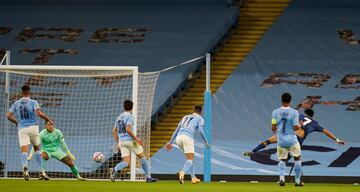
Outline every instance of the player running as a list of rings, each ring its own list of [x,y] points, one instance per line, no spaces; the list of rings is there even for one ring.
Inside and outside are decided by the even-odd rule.
[[[305,140],[308,136],[310,134],[314,132],[321,132],[323,133],[330,138],[334,140],[337,144],[342,145],[346,144],[345,143],[345,142],[339,139],[333,134],[328,130],[322,127],[317,121],[313,119],[314,113],[315,112],[311,109],[306,109],[303,114],[300,115],[299,119],[300,121],[301,129],[297,130],[296,132],[297,138],[301,146]],[[273,136],[269,138],[265,141],[261,143],[257,146],[251,151],[247,151],[243,153],[246,156],[250,156],[264,148],[268,145],[277,142],[277,138],[275,134]]]
[[[80,176],[77,166],[74,164],[74,160],[76,160],[75,156],[71,153],[65,142],[65,140],[62,133],[59,129],[54,128],[53,124],[48,121],[46,121],[45,125],[45,129],[40,132],[40,136],[42,147],[42,170],[45,170],[45,161],[46,161],[53,157],[67,165],[71,170],[71,171],[76,178],[77,179],[82,181],[85,179]],[[49,180],[49,177],[46,175],[42,175],[41,179]]]
[[[177,128],[174,132],[169,142],[166,147],[169,152],[172,149],[174,141],[180,148],[184,153],[187,159],[182,170],[177,173],[179,180],[180,184],[184,184],[184,175],[191,170],[192,183],[195,184],[200,182],[200,179],[196,178],[195,173],[194,164],[193,166],[194,154],[195,150],[194,149],[194,139],[193,137],[196,130],[199,131],[204,141],[207,148],[209,148],[209,145],[204,133],[203,126],[204,128],[204,120],[201,116],[202,110],[202,106],[195,106],[193,114],[185,115],[179,123]]]
[[[149,169],[147,160],[144,154],[141,140],[135,135],[133,131],[134,123],[134,117],[132,116],[133,102],[129,100],[124,100],[123,106],[125,111],[117,117],[113,130],[113,135],[116,142],[118,148],[120,148],[123,161],[117,164],[114,168],[110,168],[110,180],[114,182],[116,173],[121,170],[129,166],[130,165],[131,157],[130,159],[131,152],[135,153],[140,160],[141,160],[141,164],[146,176],[146,182],[150,183],[158,180],[151,177]]]
[[[272,112],[272,118],[271,122],[272,126],[272,131],[277,134],[278,141],[277,142],[277,153],[279,161],[278,165],[280,178],[279,185],[281,186],[285,186],[285,176],[286,162],[288,158],[289,152],[293,156],[295,161],[294,165],[295,177],[295,186],[304,186],[304,183],[300,181],[301,175],[301,148],[296,136],[295,131],[300,129],[299,124],[299,116],[298,112],[290,107],[291,97],[290,93],[284,93],[281,97],[282,105],[280,108],[276,109]]]
[[[30,143],[34,146],[35,154],[35,158],[37,163],[41,168],[42,156],[41,158],[40,147],[39,126],[39,122],[36,116],[38,116],[51,124],[53,123],[51,119],[40,110],[40,107],[37,101],[30,98],[30,85],[25,85],[21,87],[22,93],[22,98],[18,100],[12,105],[7,114],[7,119],[13,123],[18,127],[18,135],[21,152],[21,159],[23,170],[23,175],[25,180],[29,180],[28,163],[28,153]],[[40,177],[46,175],[44,171],[40,170]]]

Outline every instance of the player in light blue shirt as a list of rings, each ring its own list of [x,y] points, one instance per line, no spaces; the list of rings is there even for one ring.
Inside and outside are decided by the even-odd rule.
[[[30,126],[37,125],[39,125],[39,122],[36,116],[36,115],[35,111],[39,109],[40,109],[39,105],[37,101],[30,98],[21,98],[14,103],[9,110],[9,112],[13,113],[18,121],[18,123],[17,127],[20,129],[26,128]]]
[[[199,114],[195,113],[184,116],[182,119],[179,123],[177,128],[170,141],[170,143],[173,143],[175,140],[176,136],[183,135],[185,135],[192,139],[194,139],[194,135],[196,131],[200,131],[199,132],[202,138],[206,143],[207,141],[204,131],[204,120]]]
[[[301,162],[300,158],[301,154],[301,148],[296,136],[295,131],[300,129],[299,124],[299,116],[298,112],[290,107],[291,97],[290,93],[284,93],[281,97],[282,102],[282,106],[280,108],[276,109],[272,112],[272,119],[271,123],[273,132],[276,132],[277,136],[277,145],[278,143],[277,151],[279,162],[278,166],[280,175],[280,183],[279,181],[280,186],[285,186],[285,176],[286,162],[288,158],[289,152],[294,158],[295,162],[294,166],[295,176],[295,186],[305,186],[300,180],[301,174]]]
[[[7,114],[7,119],[13,123],[18,127],[18,131],[19,141],[21,152],[21,158],[23,169],[23,175],[25,180],[29,179],[28,167],[27,163],[29,146],[31,143],[34,147],[36,160],[41,170],[41,163],[42,159],[40,151],[39,121],[36,116],[38,116],[47,121],[53,124],[52,120],[40,110],[38,102],[30,98],[30,86],[25,84],[22,88],[22,98],[18,100],[12,105]],[[46,176],[45,172],[42,169],[40,172],[40,177]]]
[[[314,111],[311,109],[306,109],[303,114],[299,114],[299,120],[301,127],[302,128],[296,131],[297,139],[301,147],[307,136],[315,132],[321,132],[330,138],[334,140],[337,144],[341,145],[345,145],[345,142],[339,139],[332,133],[327,129],[323,128],[319,123],[319,122],[313,119]],[[255,148],[250,151],[245,151],[243,154],[246,156],[251,156],[269,145],[273,143],[277,143],[277,136],[273,135],[266,140],[257,145]]]
[[[117,129],[117,133],[119,140],[123,142],[126,141],[130,141],[135,140],[129,134],[126,130],[127,125],[131,126],[131,132],[133,132],[134,124],[134,118],[129,111],[125,111],[117,117],[114,127]]]
[[[117,149],[120,148],[121,154],[123,161],[118,163],[114,168],[110,168],[110,180],[114,182],[116,173],[129,166],[131,161],[131,152],[135,153],[140,160],[141,160],[141,164],[145,174],[146,178],[146,182],[150,183],[158,180],[151,177],[150,171],[149,169],[147,160],[143,151],[142,143],[140,139],[135,135],[134,130],[134,117],[132,116],[133,102],[129,100],[124,100],[123,106],[125,111],[117,117],[113,130],[113,135],[116,142]]]
[[[194,135],[196,131],[199,131],[201,136],[205,143],[205,147],[209,147],[208,142],[205,136],[203,126],[204,128],[204,120],[201,116],[202,110],[202,106],[195,106],[193,114],[185,115],[179,123],[177,128],[174,132],[171,139],[167,145],[167,150],[170,151],[174,142],[175,141],[178,146],[182,149],[187,159],[182,170],[178,174],[180,184],[184,184],[184,176],[191,168],[191,176],[193,185],[200,182],[200,181],[195,175],[194,167],[193,163],[194,157]]]
[[[278,140],[277,142],[279,146],[284,147],[290,147],[296,144],[298,141],[293,127],[298,125],[299,123],[299,116],[297,111],[289,107],[282,107],[273,111],[272,115],[272,119],[277,123],[272,125],[276,125],[277,129],[277,136]]]

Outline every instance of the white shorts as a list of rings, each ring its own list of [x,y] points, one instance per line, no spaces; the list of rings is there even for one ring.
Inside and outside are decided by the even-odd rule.
[[[188,153],[193,153],[195,152],[194,147],[194,140],[189,137],[189,136],[184,135],[180,135],[176,137],[176,142],[175,142],[185,154]]]
[[[131,152],[135,153],[136,155],[140,155],[138,154],[143,153],[143,149],[141,145],[134,141],[126,141],[122,142],[119,142],[119,147],[121,151],[121,156],[123,157],[130,156]]]
[[[32,126],[28,126],[30,127],[23,128],[18,131],[18,135],[20,147],[23,146],[31,144],[35,146],[39,146],[40,144],[39,126],[38,125],[34,125]]]
[[[299,157],[301,154],[301,148],[299,143],[297,141],[297,143],[290,147],[285,147],[277,146],[277,152],[278,158],[279,160],[283,159],[287,159],[288,157],[289,152],[291,155],[291,156],[295,157]]]

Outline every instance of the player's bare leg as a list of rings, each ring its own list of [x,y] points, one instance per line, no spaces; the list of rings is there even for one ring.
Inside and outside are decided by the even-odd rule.
[[[272,136],[267,139],[267,140],[262,142],[251,151],[247,151],[243,152],[243,155],[246,156],[251,156],[255,153],[265,148],[266,148],[267,145],[272,144],[277,142],[277,136],[275,135]]]
[[[50,179],[45,172],[45,160],[46,162],[49,158],[48,154],[46,152],[42,152],[41,155],[42,156],[41,161],[42,161],[41,163],[41,167],[42,171],[40,171],[39,178],[39,180],[48,180]]]
[[[152,178],[149,170],[148,163],[145,156],[143,152],[139,154],[136,156],[140,159],[142,167],[142,168],[144,171],[146,178],[146,182],[149,183],[155,182],[159,180],[155,178]]]
[[[29,145],[24,145],[20,147],[21,153],[21,158],[23,169],[23,176],[26,181],[30,180],[29,179],[29,174],[28,163],[27,165],[28,159],[27,161],[28,155]]]
[[[126,167],[130,166],[131,159],[130,156],[131,155],[123,157],[122,158],[123,161],[117,164],[114,168],[110,168],[109,170],[110,176],[110,180],[113,182],[115,182],[115,179],[116,173]]]
[[[69,167],[71,170],[73,174],[76,178],[77,180],[84,181],[85,179],[80,176],[77,166],[75,165],[72,159],[68,156],[67,156],[62,159],[61,160],[62,162],[68,166],[69,166]]]

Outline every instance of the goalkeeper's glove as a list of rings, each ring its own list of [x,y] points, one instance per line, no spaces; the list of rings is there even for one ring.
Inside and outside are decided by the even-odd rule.
[[[76,157],[69,151],[68,150],[67,154],[74,162],[76,159]]]

